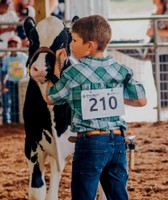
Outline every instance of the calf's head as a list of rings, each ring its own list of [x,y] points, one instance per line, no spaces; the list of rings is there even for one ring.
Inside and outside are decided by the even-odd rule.
[[[34,79],[36,81],[41,83],[45,83],[53,75],[55,59],[56,59],[55,54],[56,50],[60,49],[61,48],[66,48],[68,54],[69,56],[70,51],[69,44],[71,41],[71,37],[68,29],[62,22],[62,21],[54,16],[49,16],[51,17],[47,17],[36,24],[33,18],[29,17],[25,20],[24,24],[24,28],[30,44],[29,45],[29,58],[27,64],[30,70],[30,77]]]

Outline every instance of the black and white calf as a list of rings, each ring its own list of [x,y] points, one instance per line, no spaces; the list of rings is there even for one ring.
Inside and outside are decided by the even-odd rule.
[[[29,194],[29,200],[54,200],[58,199],[58,189],[60,176],[64,166],[66,156],[73,152],[74,146],[67,141],[70,134],[68,127],[70,123],[70,110],[68,105],[66,104],[59,106],[46,105],[45,99],[47,81],[50,80],[54,82],[53,70],[55,61],[55,51],[63,47],[69,51],[69,47],[70,35],[61,20],[53,16],[51,16],[42,20],[36,24],[32,18],[28,17],[24,23],[24,28],[27,36],[30,42],[29,53],[28,66],[30,70],[30,78],[27,89],[23,112],[26,136],[25,143],[25,153],[28,163],[30,171]],[[50,186],[48,192],[46,192],[45,173],[45,163],[46,157],[49,157],[51,169],[50,182]],[[64,68],[66,68],[70,64],[69,60]]]

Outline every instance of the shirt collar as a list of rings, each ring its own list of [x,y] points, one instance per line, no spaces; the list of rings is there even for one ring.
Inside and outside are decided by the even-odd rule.
[[[83,62],[81,63],[88,65],[88,66],[97,67],[101,67],[99,66],[103,67],[106,67],[110,65],[115,62],[113,57],[112,56],[108,56],[103,58],[98,58],[90,56],[87,56],[87,57],[79,59],[79,62]]]

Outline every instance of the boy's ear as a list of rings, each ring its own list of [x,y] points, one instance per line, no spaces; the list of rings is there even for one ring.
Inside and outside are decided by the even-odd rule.
[[[91,51],[98,49],[97,48],[97,43],[93,41],[88,41],[88,46]]]

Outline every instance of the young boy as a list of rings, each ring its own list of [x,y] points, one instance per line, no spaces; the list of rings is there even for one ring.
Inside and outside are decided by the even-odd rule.
[[[132,79],[128,80],[124,82],[125,78],[128,74],[132,75],[132,70],[118,63],[110,56],[104,57],[104,51],[111,39],[111,28],[107,21],[102,16],[96,15],[84,17],[76,21],[72,26],[72,38],[71,47],[73,55],[79,62],[66,69],[61,76],[59,70],[60,66],[60,62],[56,62],[54,74],[58,77],[60,77],[59,81],[54,85],[50,82],[48,84],[48,94],[46,101],[50,104],[63,104],[67,101],[71,107],[71,131],[77,133],[77,140],[75,145],[75,149],[72,166],[72,180],[71,184],[72,200],[94,200],[96,195],[97,188],[100,180],[107,199],[114,200],[127,200],[128,196],[126,186],[128,177],[125,141],[122,132],[127,129],[126,122],[119,116],[123,114],[124,103],[133,106],[145,106],[147,101],[145,96],[145,92],[142,84]],[[66,58],[66,53],[64,49],[56,52],[57,59],[63,63]]]
[[[27,71],[26,70],[26,63],[28,58],[27,54],[23,53],[24,52],[19,52],[20,47],[21,47],[21,39],[17,36],[13,36],[9,38],[8,39],[8,47],[11,48],[17,48],[18,52],[14,51],[11,51],[11,53],[3,58],[2,75],[2,96],[3,114],[2,112],[3,119],[3,123],[19,123],[19,104],[18,89],[19,81],[26,76]]]

